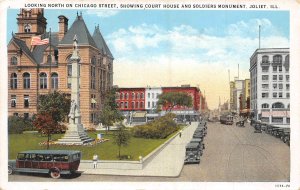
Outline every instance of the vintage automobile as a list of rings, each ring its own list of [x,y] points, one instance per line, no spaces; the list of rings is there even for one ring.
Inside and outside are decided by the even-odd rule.
[[[15,173],[13,172],[36,173],[44,173],[49,174],[53,178],[59,178],[62,174],[66,174],[70,175],[75,174],[78,169],[80,163],[81,155],[81,151],[67,150],[29,150],[27,151],[23,151],[18,154],[16,160],[10,160],[8,163],[8,175]]]
[[[283,137],[282,138],[283,142],[290,146],[290,131],[284,131]]]
[[[198,163],[199,165],[200,161],[200,154],[201,154],[200,150],[199,143],[188,143],[186,146],[186,150],[184,163],[186,164],[191,163]]]
[[[203,152],[203,151],[205,148],[205,144],[203,143],[203,139],[199,138],[192,138],[190,142],[191,143],[198,143],[199,145],[199,146],[201,153],[201,157]]]
[[[233,123],[233,116],[231,115],[221,115],[220,118],[220,123],[223,124],[228,125],[232,125]]]

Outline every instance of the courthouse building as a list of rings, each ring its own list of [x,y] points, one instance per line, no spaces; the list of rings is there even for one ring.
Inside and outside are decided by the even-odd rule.
[[[68,18],[62,15],[58,16],[57,23],[58,21],[59,31],[47,31],[47,20],[44,16],[44,9],[21,9],[17,17],[18,32],[13,34],[8,46],[8,94],[8,114],[30,118],[33,114],[37,113],[37,108],[38,96],[42,94],[46,94],[56,90],[70,95],[71,89],[71,82],[72,66],[69,60],[73,50],[73,40],[75,36],[77,37],[80,60],[80,102],[82,122],[85,127],[93,127],[100,110],[104,97],[105,92],[113,86],[113,57],[100,31],[99,26],[95,27],[93,35],[89,32],[82,15],[74,14],[76,18],[70,28],[68,24]],[[33,39],[39,38],[43,39],[37,43],[33,43]]]
[[[255,120],[260,120],[265,123],[281,126],[289,126],[290,122],[290,79],[289,70],[290,66],[289,57],[289,48],[267,48],[263,49],[257,49],[253,54],[250,59],[250,65],[251,95],[250,104]]]

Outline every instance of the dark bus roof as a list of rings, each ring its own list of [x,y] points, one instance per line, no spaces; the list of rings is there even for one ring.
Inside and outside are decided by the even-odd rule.
[[[73,154],[80,153],[82,152],[75,150],[26,150],[28,151],[23,151],[18,153],[25,153],[29,154],[27,153],[34,154],[65,154],[69,155]]]
[[[187,148],[198,148],[199,144],[200,143],[198,143],[191,142],[187,144],[186,147]]]

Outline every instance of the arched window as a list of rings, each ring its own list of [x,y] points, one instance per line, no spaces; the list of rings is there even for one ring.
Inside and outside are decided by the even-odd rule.
[[[140,94],[138,92],[136,95],[137,100],[138,99],[140,99]]]
[[[288,104],[287,108],[290,109],[290,104]]]
[[[277,103],[272,104],[272,108],[277,109],[284,108],[284,104],[280,102],[275,102]]]
[[[124,109],[122,108],[124,108],[124,103],[122,101],[120,104],[120,108]]]
[[[17,65],[18,61],[17,57],[13,56],[12,58],[11,56],[11,65]]]
[[[285,63],[289,63],[289,56],[288,54],[285,58]]]
[[[269,56],[265,55],[262,57],[262,63],[269,63]]]
[[[26,89],[30,89],[30,74],[26,72],[23,74],[23,88]]]
[[[39,79],[40,83],[40,89],[47,89],[47,74],[45,73],[40,73],[39,78],[40,76],[40,81]]]
[[[273,57],[273,62],[276,63],[282,63],[282,56],[280,55],[276,55],[274,56]]]
[[[265,103],[260,106],[263,108],[269,108],[269,104]]]
[[[125,93],[125,99],[128,99],[128,93]]]
[[[135,94],[136,93],[132,92],[132,99],[135,99]]]
[[[123,99],[124,98],[124,94],[122,93],[120,93],[120,99]]]
[[[134,109],[135,107],[135,102],[131,102],[131,108]]]
[[[144,106],[144,102],[140,102],[140,108],[142,108],[143,110]]]
[[[25,24],[24,27],[24,32],[26,33],[30,33],[31,31],[31,25],[29,24]]]
[[[144,93],[141,93],[141,99],[144,99]]]
[[[52,73],[51,76],[51,88],[54,89],[58,89],[58,74],[56,73]]]
[[[10,79],[10,85],[11,89],[17,89],[17,74],[16,73],[12,73]]]
[[[139,106],[139,102],[136,102],[136,107],[138,110]]]

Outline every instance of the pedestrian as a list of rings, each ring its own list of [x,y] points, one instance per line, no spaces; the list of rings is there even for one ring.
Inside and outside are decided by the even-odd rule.
[[[181,138],[182,132],[182,130],[180,130],[179,135],[180,139]]]
[[[99,155],[95,154],[93,156],[93,168],[96,169],[97,168],[98,156]]]

